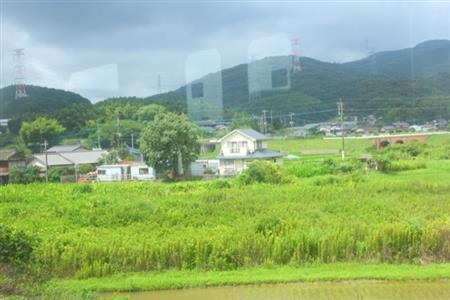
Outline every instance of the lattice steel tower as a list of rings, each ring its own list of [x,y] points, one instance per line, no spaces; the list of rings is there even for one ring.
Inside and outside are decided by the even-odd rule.
[[[24,49],[22,48],[20,49],[15,49],[13,50],[14,72],[14,82],[16,89],[15,93],[15,97],[16,99],[25,97],[27,96],[26,89],[25,78],[26,80],[25,71],[25,56]]]

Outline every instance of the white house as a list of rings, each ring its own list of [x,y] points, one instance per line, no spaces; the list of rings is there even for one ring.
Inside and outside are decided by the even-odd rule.
[[[217,158],[219,161],[219,173],[223,176],[232,176],[238,174],[247,168],[248,163],[254,160],[269,160],[281,164],[283,155],[282,153],[267,148],[267,143],[268,137],[252,129],[235,129],[217,141],[221,144],[221,152]]]

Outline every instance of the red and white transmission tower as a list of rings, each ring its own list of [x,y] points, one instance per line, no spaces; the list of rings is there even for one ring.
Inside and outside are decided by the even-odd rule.
[[[15,93],[15,97],[16,99],[24,97],[28,96],[27,95],[26,91],[25,76],[25,55],[23,47],[22,49],[14,49],[13,51],[14,67],[14,76],[15,74],[14,80],[16,89]]]
[[[300,52],[300,44],[299,39],[295,38],[291,40],[292,56],[292,72],[295,73],[301,71],[300,58],[299,60]]]

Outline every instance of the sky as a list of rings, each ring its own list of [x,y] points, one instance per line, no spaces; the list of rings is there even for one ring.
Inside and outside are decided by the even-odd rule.
[[[143,97],[175,89],[202,75],[267,56],[291,54],[291,39],[298,39],[300,55],[331,62],[345,62],[360,59],[374,52],[406,48],[431,39],[450,39],[450,1],[224,1],[130,1],[118,0],[110,1],[92,0],[40,1],[0,0],[0,87],[14,83],[16,64],[24,64],[26,83],[74,91],[95,102],[113,96],[134,96]],[[24,48],[25,58],[20,63],[14,60],[13,49]]]

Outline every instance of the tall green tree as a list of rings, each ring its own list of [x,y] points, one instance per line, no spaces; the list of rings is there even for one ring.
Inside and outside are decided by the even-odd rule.
[[[20,130],[19,134],[23,141],[26,143],[40,142],[42,137],[42,139],[50,141],[57,137],[65,131],[65,129],[57,120],[53,119],[49,119],[42,117],[40,117],[31,122],[23,122]]]
[[[156,115],[161,114],[166,112],[166,108],[163,106],[156,104],[151,104],[140,107],[137,112],[136,115],[137,120],[141,122],[148,122],[153,121]]]
[[[140,143],[140,150],[144,157],[147,164],[155,168],[156,172],[174,171],[179,175],[183,175],[185,166],[190,162],[195,160],[198,157],[200,148],[199,139],[200,129],[188,119],[186,115],[180,115],[168,112],[156,115],[154,121],[150,122],[144,129],[141,134]]]

